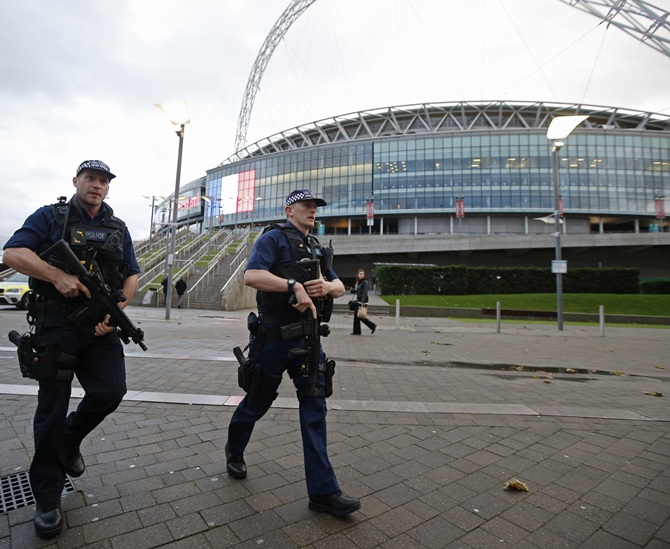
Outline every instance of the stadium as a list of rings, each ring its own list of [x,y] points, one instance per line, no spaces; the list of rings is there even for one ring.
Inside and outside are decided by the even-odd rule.
[[[265,40],[249,76],[238,123],[235,153],[197,180],[180,187],[177,205],[169,198],[162,204],[164,229],[167,211],[193,230],[235,234],[284,220],[283,198],[294,189],[312,189],[329,204],[319,210],[315,232],[336,248],[338,275],[351,278],[359,266],[373,272],[377,264],[407,264],[517,266],[549,267],[558,248],[570,266],[638,268],[642,277],[670,277],[670,233],[664,209],[670,189],[670,117],[665,114],[636,110],[625,107],[538,101],[462,101],[391,106],[348,113],[306,123],[247,144],[246,133],[260,80],[273,52],[291,25],[316,0],[292,0]],[[670,57],[668,13],[640,0],[627,3],[593,0],[576,3],[560,0],[615,27]],[[568,116],[582,116],[583,120],[559,140],[547,138],[552,121]]]
[[[238,228],[283,220],[283,199],[295,188],[312,188],[329,203],[319,210],[317,233],[335,244],[339,268],[347,271],[361,264],[371,269],[375,263],[397,263],[549,266],[554,252],[554,199],[552,177],[552,145],[545,135],[553,118],[572,114],[589,116],[568,138],[558,157],[563,257],[573,266],[622,266],[639,268],[644,276],[668,276],[670,268],[665,200],[670,190],[670,116],[611,107],[550,103],[493,102],[475,103],[456,102],[393,107],[344,115],[303,125],[249,145],[196,181],[181,188],[179,222],[201,223],[205,229]]]

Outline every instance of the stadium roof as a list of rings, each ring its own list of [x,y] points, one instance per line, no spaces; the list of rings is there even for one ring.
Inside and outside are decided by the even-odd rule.
[[[586,105],[570,103],[514,102],[495,101],[474,103],[466,102],[426,103],[382,108],[355,112],[311,122],[270,136],[247,146],[224,161],[221,165],[280,152],[338,143],[348,143],[385,137],[425,134],[446,134],[452,132],[477,131],[506,131],[548,128],[552,119],[557,116],[588,114],[590,118],[583,123],[583,127],[607,129],[670,132],[670,116],[655,113],[612,107]]]

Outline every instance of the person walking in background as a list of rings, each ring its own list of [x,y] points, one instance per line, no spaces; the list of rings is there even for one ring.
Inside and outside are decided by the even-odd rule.
[[[164,306],[167,306],[167,277],[164,277],[162,281],[161,282],[162,290],[164,297]]]
[[[85,472],[85,463],[80,450],[81,441],[117,408],[126,392],[126,374],[123,348],[116,328],[104,311],[91,310],[86,314],[75,315],[87,310],[91,292],[77,277],[38,256],[63,239],[87,269],[98,269],[111,291],[121,290],[126,299],[117,305],[122,308],[129,304],[137,288],[139,269],[129,231],[104,200],[108,194],[111,179],[115,177],[106,164],[98,160],[86,160],[78,168],[72,182],[77,192],[68,203],[64,197],[59,203],[42,207],[30,215],[5,245],[3,260],[8,266],[30,277],[30,285],[37,297],[31,308],[33,312],[34,337],[42,349],[40,358],[41,368],[32,374],[39,382],[36,411],[33,422],[34,453],[30,467],[30,483],[36,504],[34,527],[39,538],[52,538],[62,531],[61,497],[67,476],[78,477]],[[74,374],[85,392],[75,411],[68,414]]]
[[[377,325],[371,321],[367,317],[363,318],[359,315],[359,309],[364,308],[367,315],[368,291],[369,282],[365,278],[365,272],[362,268],[357,271],[356,280],[356,285],[352,292],[356,294],[356,305],[353,311],[353,331],[351,335],[361,335],[361,321],[371,330],[371,335],[375,333]]]
[[[187,288],[187,284],[183,279],[183,277],[180,277],[180,278],[175,285],[175,289],[177,293],[178,297],[178,308],[180,309],[181,308],[183,296]]]

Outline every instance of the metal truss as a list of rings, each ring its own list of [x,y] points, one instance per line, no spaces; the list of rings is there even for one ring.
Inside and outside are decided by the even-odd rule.
[[[597,17],[603,22],[611,24],[645,44],[670,57],[670,30],[669,13],[642,0],[559,0],[562,2]],[[253,107],[263,74],[276,47],[291,26],[316,0],[291,0],[290,4],[273,26],[265,40],[257,56],[248,79],[238,120],[234,155],[222,164],[239,159],[246,142],[246,136]],[[340,124],[339,119],[332,119],[340,135],[347,135],[347,131]],[[420,125],[428,122],[417,117],[416,123]],[[330,139],[325,132],[322,138]],[[389,121],[389,127],[394,125]]]
[[[221,165],[229,164],[241,159],[330,144],[355,142],[388,137],[427,134],[441,134],[457,132],[532,130],[546,130],[555,116],[589,114],[589,119],[583,123],[583,127],[616,130],[624,129],[629,130],[670,132],[670,116],[614,107],[584,105],[573,103],[561,103],[496,101],[477,103],[461,102],[429,103],[384,108],[357,112],[312,122],[273,135],[246,147],[224,161]]]
[[[261,79],[269,61],[276,47],[293,23],[315,0],[293,0],[273,26],[266,38],[258,54],[248,79],[239,116],[235,144],[235,151],[240,150],[246,143],[246,134],[248,129],[251,113],[260,84]]]
[[[597,17],[608,25],[613,25],[629,35],[667,56],[670,56],[670,14],[666,11],[642,0],[559,0],[562,2]]]

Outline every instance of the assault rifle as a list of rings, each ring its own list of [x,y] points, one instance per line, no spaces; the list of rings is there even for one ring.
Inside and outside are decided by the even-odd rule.
[[[62,238],[41,255],[43,259],[76,275],[87,288],[91,295],[90,302],[73,312],[69,317],[73,322],[78,323],[101,313],[109,314],[111,320],[110,325],[116,326],[118,335],[126,345],[131,340],[138,345],[145,352],[147,348],[143,341],[145,332],[135,326],[118,304],[126,301],[126,297],[121,290],[114,292],[105,281],[96,263],[92,261],[90,271],[86,268]]]
[[[326,337],[331,333],[328,324],[323,323],[326,298],[317,298],[313,300],[317,311],[315,318],[310,308],[302,313],[302,319],[300,323],[292,324],[282,327],[282,339],[288,340],[304,336],[308,343],[307,349],[292,349],[290,353],[292,357],[301,356],[305,357],[302,375],[310,378],[310,391],[314,392],[321,370],[321,337]],[[304,258],[297,263],[305,281],[319,279],[321,276],[319,260]],[[332,375],[335,365],[334,361],[327,361],[323,368],[326,372],[326,387],[325,396],[329,396],[332,391]]]

